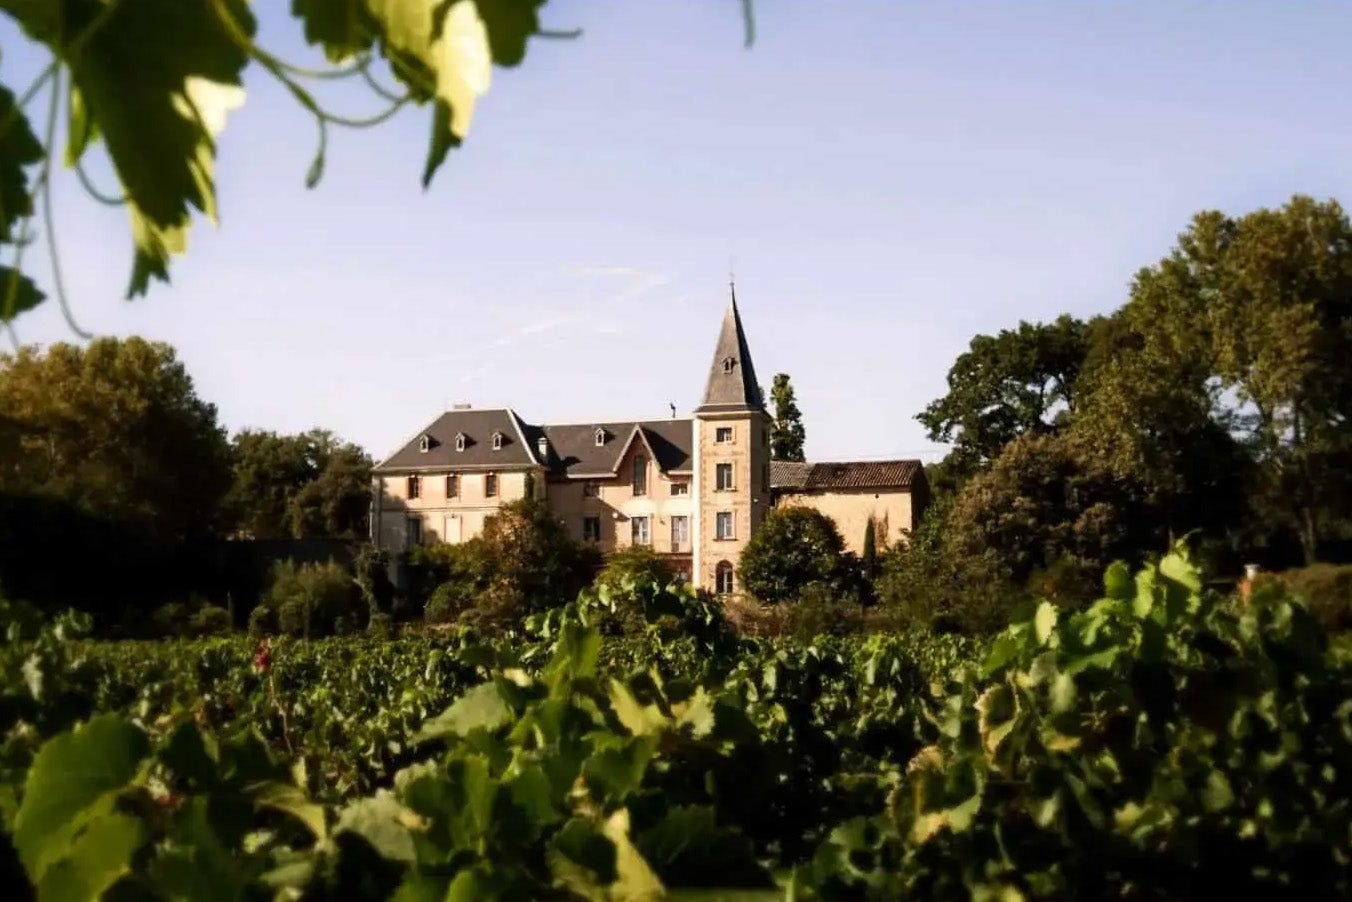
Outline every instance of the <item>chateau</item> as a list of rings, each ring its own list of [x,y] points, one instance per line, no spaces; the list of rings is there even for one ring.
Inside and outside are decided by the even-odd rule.
[[[740,591],[736,567],[746,542],[775,504],[808,505],[833,518],[850,549],[861,552],[869,522],[873,523],[878,549],[901,540],[914,528],[928,493],[922,464],[916,460],[807,463],[770,460],[771,420],[764,404],[734,293],[724,314],[702,400],[689,418],[664,420],[532,425],[510,408],[476,408],[460,404],[443,413],[376,468],[371,526],[373,542],[395,553],[424,542],[460,542],[477,535],[495,509],[530,492],[546,501],[576,539],[597,544],[604,553],[636,544],[649,546],[697,585],[724,595]]]

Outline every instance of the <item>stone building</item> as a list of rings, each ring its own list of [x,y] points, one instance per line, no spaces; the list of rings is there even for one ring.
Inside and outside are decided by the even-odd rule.
[[[632,545],[648,545],[698,585],[724,595],[738,591],[737,563],[748,539],[776,503],[816,507],[836,521],[849,548],[861,552],[868,523],[873,522],[878,548],[900,541],[915,525],[928,493],[922,465],[914,460],[803,463],[770,460],[770,426],[735,296],[731,297],[721,325],[702,400],[689,418],[540,425],[528,423],[511,408],[477,408],[460,404],[441,414],[375,469],[371,525],[373,542],[396,553],[423,542],[460,542],[479,534],[486,518],[501,505],[531,494],[544,500],[577,539],[610,551]]]

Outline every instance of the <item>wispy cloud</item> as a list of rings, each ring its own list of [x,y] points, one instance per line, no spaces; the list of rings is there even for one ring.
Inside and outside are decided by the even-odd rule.
[[[621,265],[574,265],[566,269],[570,274],[588,276],[632,276],[642,274],[643,270],[636,267]]]

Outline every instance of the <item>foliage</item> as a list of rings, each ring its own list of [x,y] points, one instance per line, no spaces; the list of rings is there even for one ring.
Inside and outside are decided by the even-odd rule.
[[[157,608],[152,616],[155,635],[162,637],[202,637],[227,633],[232,629],[231,615],[226,609],[210,604],[199,598],[193,598],[186,602],[171,602]]]
[[[354,562],[354,576],[364,601],[373,617],[378,613],[389,616],[394,604],[395,588],[389,577],[391,558],[390,552],[366,543],[359,551]]]
[[[271,584],[251,619],[251,627],[256,623],[268,633],[267,624],[282,634],[307,638],[348,633],[364,628],[370,612],[362,603],[357,585],[351,575],[340,565],[334,562],[298,564],[288,560],[278,562],[275,566]]]
[[[1089,348],[1091,325],[1064,314],[1051,323],[1020,322],[1017,329],[976,336],[948,371],[948,393],[931,403],[916,418],[926,427],[930,441],[953,443],[949,466],[962,479],[989,465],[1012,440],[1024,434],[1042,435],[1055,431],[1074,408],[1077,397],[1076,385]]]
[[[895,789],[876,815],[843,823],[797,876],[801,884],[827,898],[1159,898],[1338,899],[1352,890],[1346,838],[1352,819],[1345,800],[1352,785],[1352,671],[1329,652],[1323,633],[1304,610],[1276,592],[1258,593],[1247,610],[1202,592],[1200,577],[1181,547],[1134,578],[1122,563],[1107,570],[1105,597],[1086,610],[1066,617],[1045,601],[997,638],[982,668],[970,667],[944,682],[933,710],[931,742],[893,775]]]
[[[447,581],[436,587],[427,600],[424,610],[424,619],[430,624],[443,624],[453,622],[474,606],[476,589],[459,581]]]
[[[797,405],[794,391],[788,373],[779,373],[774,376],[771,389],[771,402],[773,409],[773,422],[770,434],[770,450],[772,459],[790,461],[804,461],[805,428],[802,421],[802,415]]]
[[[1341,633],[1352,631],[1352,565],[1315,564],[1310,566],[1272,573],[1262,572],[1255,578],[1255,586],[1259,588],[1270,585],[1281,587],[1291,596],[1304,601],[1311,613],[1328,631]]]
[[[871,577],[875,573],[878,555],[875,518],[870,516],[865,529],[861,558],[861,563],[866,573]]]
[[[343,442],[325,430],[314,430],[296,435],[280,435],[274,432],[245,430],[232,439],[233,483],[224,503],[233,529],[252,538],[365,537],[370,501],[371,458],[357,446]]]
[[[747,591],[763,603],[776,604],[794,600],[811,585],[820,584],[840,592],[850,586],[854,575],[844,549],[844,543],[832,519],[814,509],[800,506],[782,506],[773,509],[747,542],[741,557],[739,571],[741,582]]]
[[[584,605],[590,605],[596,612],[597,619],[590,620],[606,635],[633,635],[643,633],[649,623],[644,611],[654,596],[661,594],[676,580],[676,576],[664,560],[648,546],[630,546],[610,554],[591,587],[584,590]],[[600,612],[602,607],[608,613],[603,617]]]

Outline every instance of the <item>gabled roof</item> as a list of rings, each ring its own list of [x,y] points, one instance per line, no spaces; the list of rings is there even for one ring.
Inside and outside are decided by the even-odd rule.
[[[923,464],[918,460],[891,460],[887,461],[826,462],[809,463],[786,461],[771,461],[771,491],[822,491],[852,489],[911,489],[918,474],[923,474]]]
[[[696,410],[697,413],[736,412],[763,410],[764,406],[748,344],[741,321],[733,291],[723,320],[708,377],[703,402]]]
[[[624,455],[633,441],[641,441],[646,444],[661,472],[689,473],[691,467],[692,421],[688,419],[661,420],[535,426],[536,434],[547,437],[549,454],[547,465],[552,476],[594,476],[609,475],[616,472]],[[605,431],[607,438],[603,445],[595,445],[595,432],[599,428]]]
[[[538,462],[534,449],[527,440],[524,424],[511,408],[468,408],[447,411],[410,439],[405,445],[376,467],[377,471],[406,469],[507,468],[536,466]],[[456,451],[456,437],[462,433],[466,438],[464,451]],[[502,434],[502,447],[494,451],[492,439],[495,432]],[[430,439],[427,452],[419,450],[424,436]]]

